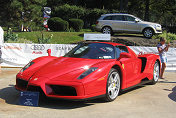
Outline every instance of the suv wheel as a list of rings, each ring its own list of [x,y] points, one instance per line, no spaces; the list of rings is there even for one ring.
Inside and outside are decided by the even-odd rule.
[[[102,33],[105,34],[113,34],[113,33],[110,27],[103,27],[102,29]]]
[[[143,30],[143,33],[144,37],[149,38],[151,38],[154,34],[154,33],[153,29],[149,28],[147,28]]]

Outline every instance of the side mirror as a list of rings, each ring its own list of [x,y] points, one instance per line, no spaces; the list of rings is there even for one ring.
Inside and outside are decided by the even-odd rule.
[[[48,56],[51,56],[51,49],[49,49],[47,50]]]
[[[139,21],[139,19],[136,18],[135,21],[137,24]]]
[[[123,53],[120,53],[120,58],[131,58],[131,54],[125,52],[121,52]]]

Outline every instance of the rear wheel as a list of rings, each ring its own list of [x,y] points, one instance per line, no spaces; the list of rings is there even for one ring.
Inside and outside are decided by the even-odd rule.
[[[111,28],[109,27],[103,27],[102,32],[104,34],[111,34],[112,36],[113,33]]]
[[[154,33],[153,29],[149,28],[147,28],[143,30],[143,33],[144,37],[149,38],[151,38],[154,34]]]
[[[153,79],[151,83],[152,84],[156,84],[159,78],[160,68],[158,62],[156,61],[154,66],[153,73]]]
[[[106,92],[105,100],[109,102],[115,100],[117,97],[120,91],[120,77],[119,73],[116,69],[112,68],[109,73],[107,81]]]

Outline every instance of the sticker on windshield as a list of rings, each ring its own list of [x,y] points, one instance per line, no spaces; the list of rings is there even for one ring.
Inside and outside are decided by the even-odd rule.
[[[111,59],[113,57],[109,56],[103,56],[103,59]]]

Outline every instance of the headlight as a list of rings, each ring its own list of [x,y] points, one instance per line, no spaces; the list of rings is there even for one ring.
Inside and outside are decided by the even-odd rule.
[[[153,26],[155,26],[155,28],[161,28],[161,25],[157,24]]]
[[[24,66],[20,72],[23,72],[32,65],[35,63],[33,62],[29,62],[25,67]]]
[[[90,68],[83,73],[77,78],[79,79],[83,79],[85,77],[98,69],[97,67],[92,67]]]

